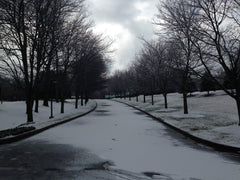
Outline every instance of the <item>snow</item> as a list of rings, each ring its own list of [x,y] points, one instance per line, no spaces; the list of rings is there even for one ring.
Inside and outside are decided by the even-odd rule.
[[[237,108],[236,103],[234,99],[227,95],[222,91],[211,92],[209,97],[205,92],[194,92],[188,99],[189,114],[183,114],[183,105],[182,95],[178,93],[172,93],[168,94],[168,104],[169,108],[167,109],[164,108],[164,99],[162,95],[154,95],[154,101],[155,103],[152,107],[151,102],[151,97],[149,96],[146,97],[147,102],[143,104],[143,96],[139,96],[139,101],[138,103],[134,97],[130,102],[129,99],[116,99],[122,101],[137,107],[143,110],[148,112],[153,115],[162,119],[170,124],[175,126],[188,132],[196,136],[215,142],[219,143],[233,146],[240,147],[240,128],[238,125],[238,119]]]
[[[194,113],[186,114],[178,113],[176,113],[172,115],[173,118],[184,119],[189,119],[190,118],[191,119],[198,118],[202,118],[205,116],[203,115]]]
[[[128,172],[129,175],[139,173],[141,178],[145,172],[156,172],[152,179],[174,179],[178,180],[187,179],[222,180],[228,179],[235,180],[239,180],[240,168],[238,160],[234,161],[226,155],[209,150],[184,139],[181,135],[170,130],[161,124],[125,105],[115,102],[104,100],[98,100],[98,107],[96,111],[75,121],[53,128],[38,135],[25,140],[22,142],[31,141],[37,142],[41,141],[53,144],[65,144],[81,149],[85,149],[98,156],[105,161],[113,162],[114,166],[111,166],[109,172],[124,173]],[[124,100],[125,102],[130,103],[143,109],[157,116],[162,118],[166,121],[191,133],[217,142],[228,143],[235,146],[239,145],[239,128],[237,125],[237,113],[229,107],[234,107],[234,101],[221,92],[216,92],[215,96],[204,97],[202,93],[197,93],[189,99],[190,115],[185,116],[182,112],[181,103],[182,99],[180,94],[175,93],[169,95],[169,107],[170,111],[164,110],[164,108],[162,96],[155,96],[156,105],[152,106],[150,102],[150,97],[147,98],[148,103]],[[54,114],[55,118],[49,121],[49,109],[41,106],[39,115],[34,113],[35,119],[35,126],[41,127],[45,125],[79,113],[85,112],[95,105],[92,100],[88,106],[79,107],[79,110],[75,110],[73,100],[66,104],[66,114],[62,115],[58,113],[60,109],[59,104],[54,104]],[[6,127],[16,126],[26,122],[26,116],[24,112],[25,107],[23,102],[18,102],[10,103],[7,102],[0,106],[1,112],[1,123],[9,117],[9,124],[5,124]],[[229,106],[224,109],[223,105]],[[216,110],[224,110],[219,112]]]
[[[37,140],[57,144],[67,144],[75,147],[87,149],[92,153],[97,155],[105,161],[113,162],[114,166],[111,166],[109,172],[121,172],[125,174],[127,171],[129,175],[137,173],[142,175],[146,172],[155,172],[162,175],[153,177],[156,179],[177,179],[175,180],[190,179],[219,180],[231,179],[232,180],[238,180],[240,172],[239,163],[231,160],[213,151],[207,150],[186,140],[179,134],[166,128],[166,127],[154,120],[125,105],[116,102],[99,100],[97,110],[90,114],[70,123],[52,129],[37,136],[32,137],[31,140]],[[139,177],[131,179],[143,179]],[[145,177],[144,179],[152,179]]]
[[[53,105],[53,112],[54,118],[50,119],[49,120],[50,112],[50,107],[46,107],[42,105],[42,101],[39,102],[39,113],[35,113],[33,114],[34,118],[34,122],[30,124],[26,125],[27,119],[25,103],[24,101],[10,102],[5,102],[2,104],[0,104],[0,130],[3,130],[17,127],[18,126],[33,126],[37,128],[37,129],[40,128],[45,127],[56,122],[58,122],[84,113],[88,111],[95,106],[95,102],[93,101],[89,101],[89,103],[85,106],[81,106],[80,105],[78,109],[75,109],[75,101],[70,99],[65,102],[65,113],[63,114],[60,113],[60,105],[62,104],[54,102]]]

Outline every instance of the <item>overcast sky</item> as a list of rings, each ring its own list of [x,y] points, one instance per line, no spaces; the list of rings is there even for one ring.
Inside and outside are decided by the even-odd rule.
[[[147,39],[151,39],[154,35],[154,26],[152,23],[153,19],[157,12],[156,4],[157,5],[159,0],[87,0],[88,7],[88,11],[90,12],[92,19],[94,19],[96,25],[94,29],[97,33],[103,33],[109,37],[114,40],[113,48],[117,50],[113,53],[113,70],[126,68],[134,58],[135,54],[139,50],[141,46],[141,42],[138,37],[143,37]]]

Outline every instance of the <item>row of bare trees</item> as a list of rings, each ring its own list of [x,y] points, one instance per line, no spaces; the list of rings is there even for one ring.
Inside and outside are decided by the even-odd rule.
[[[139,85],[139,87],[142,91],[148,88],[148,93],[152,90],[160,88],[163,95],[170,90],[165,90],[168,84],[178,83],[183,95],[184,113],[188,113],[187,100],[187,94],[189,91],[189,84],[194,76],[199,78],[203,78],[207,81],[215,84],[226,92],[230,97],[235,99],[237,106],[239,117],[239,126],[240,124],[240,32],[240,4],[238,0],[231,1],[227,0],[160,0],[158,7],[158,14],[154,23],[158,26],[160,30],[159,34],[160,38],[152,42],[148,42],[144,40],[144,47],[137,57],[130,71],[135,73],[135,78]],[[219,75],[219,71],[227,80],[227,84]]]
[[[151,100],[152,106],[154,103],[154,94],[158,94],[160,93],[164,96],[165,108],[168,108],[167,97],[167,93],[178,91],[182,92],[182,84],[183,80],[182,75],[182,70],[179,66],[178,61],[174,61],[179,57],[179,50],[177,46],[172,42],[153,41],[149,42],[143,39],[143,47],[141,51],[136,55],[136,59],[128,70],[120,72],[116,72],[112,77],[109,83],[109,91],[119,96],[124,96],[128,95],[129,97],[136,96],[138,102],[138,95],[143,94],[143,101],[146,102],[146,95],[151,95]],[[189,88],[189,82],[185,93],[190,92],[192,87]]]
[[[48,99],[54,97],[61,102],[61,113],[64,113],[64,102],[71,92],[69,91],[74,91],[78,101],[79,95],[88,99],[88,94],[101,87],[104,81],[107,68],[107,61],[106,54],[108,50],[109,44],[104,43],[100,35],[96,35],[91,31],[92,24],[87,14],[83,0],[0,0],[0,71],[7,78],[14,79],[18,86],[24,89],[26,101],[27,122],[33,122],[33,107],[35,99],[35,112],[38,112],[39,99],[44,99],[44,105],[48,107]]]
[[[216,83],[230,96],[235,99],[239,115],[239,126],[240,124],[240,32],[240,10],[239,1],[215,0],[210,1],[204,0],[179,0],[181,1],[172,0],[171,3],[164,1],[159,8],[159,19],[158,24],[166,28],[166,31],[170,33],[172,38],[176,39],[180,44],[183,54],[184,59],[183,64],[186,68],[186,71],[190,70],[195,72],[201,76],[200,70],[204,69],[214,81]],[[223,71],[229,81],[233,85],[232,89],[228,89],[223,82],[216,77],[216,71],[219,70]]]

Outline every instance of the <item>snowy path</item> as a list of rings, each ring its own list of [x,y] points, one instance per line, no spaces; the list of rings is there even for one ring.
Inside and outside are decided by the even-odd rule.
[[[157,122],[133,109],[119,103],[105,100],[98,100],[98,107],[96,111],[86,116],[79,119],[52,129],[38,135],[17,143],[0,147],[0,175],[6,177],[25,179],[103,179],[152,179],[143,174],[151,176],[153,172],[159,175],[152,176],[155,179],[183,179],[224,180],[228,179],[235,180],[239,180],[240,176],[240,157],[235,157],[231,154],[213,151],[194,143]],[[110,169],[106,171],[101,165],[107,161],[114,165],[109,167]]]

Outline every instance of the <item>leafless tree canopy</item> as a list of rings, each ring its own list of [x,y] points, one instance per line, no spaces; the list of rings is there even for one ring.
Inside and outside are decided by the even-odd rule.
[[[0,70],[6,77],[13,78],[25,91],[28,118],[28,122],[33,121],[32,107],[34,98],[36,100],[35,112],[38,112],[38,98],[44,98],[44,104],[48,105],[47,101],[51,95],[52,84],[55,83],[56,95],[57,101],[60,97],[62,103],[61,112],[64,113],[64,100],[69,92],[65,92],[66,86],[71,86],[74,77],[72,67],[76,60],[83,59],[83,52],[79,57],[79,52],[82,52],[85,46],[86,54],[95,56],[87,59],[97,66],[102,66],[103,71],[97,73],[93,79],[98,78],[108,69],[104,68],[106,65],[105,57],[107,49],[103,44],[101,38],[94,35],[91,31],[92,23],[89,19],[83,0],[0,0]],[[90,66],[82,63],[80,68],[86,71]],[[100,61],[94,61],[96,57]],[[85,94],[89,90],[85,88]],[[44,97],[41,97],[41,93],[44,93]],[[95,69],[91,71],[97,71],[97,67]]]
[[[200,78],[208,83],[202,84],[206,87],[212,88],[213,86],[224,90],[228,95],[236,100],[239,116],[239,124],[240,122],[240,32],[240,4],[238,0],[231,1],[227,0],[160,0],[157,6],[158,10],[158,14],[154,22],[159,28],[159,39],[151,41],[143,41],[144,47],[137,56],[136,54],[136,59],[129,71],[134,71],[138,84],[136,87],[140,86],[150,94],[160,88],[163,94],[169,91],[164,90],[165,82],[174,82],[179,86],[174,89],[180,91],[183,95],[184,113],[188,113],[187,100],[187,93],[195,89],[194,80]],[[208,82],[215,83],[210,87]],[[170,78],[172,75],[174,78]]]

